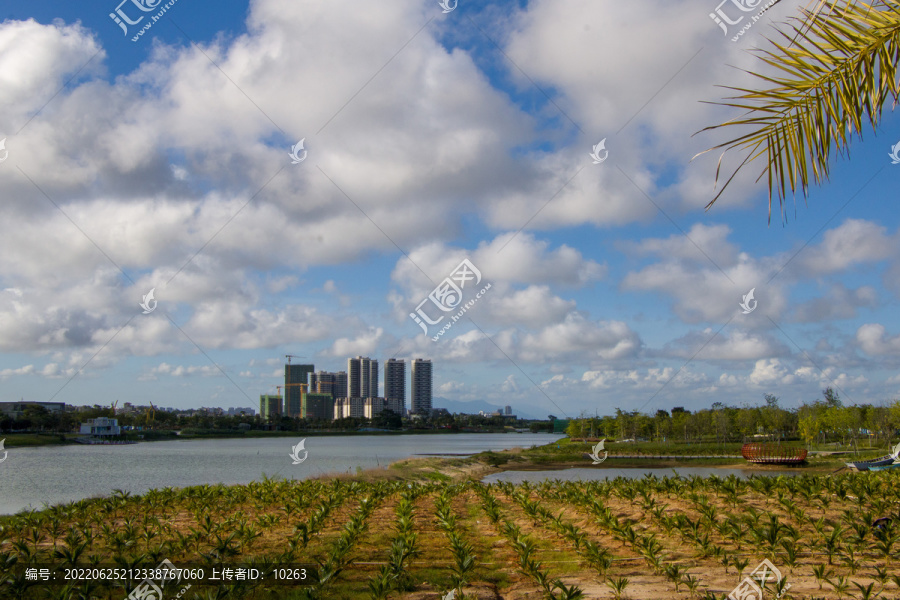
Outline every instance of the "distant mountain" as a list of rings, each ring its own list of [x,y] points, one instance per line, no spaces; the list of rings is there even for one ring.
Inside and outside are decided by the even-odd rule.
[[[451,413],[477,414],[481,411],[488,413],[500,410],[501,412],[504,407],[495,405],[482,401],[458,401],[452,400],[442,397],[433,397],[432,402],[433,408],[445,408]],[[520,418],[529,419],[546,419],[547,415],[541,415],[528,410],[521,410],[515,404],[511,404],[513,414]]]

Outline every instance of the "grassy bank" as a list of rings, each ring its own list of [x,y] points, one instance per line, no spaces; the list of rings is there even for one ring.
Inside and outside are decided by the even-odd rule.
[[[740,457],[741,444],[662,444],[642,442],[638,443],[606,443],[605,448],[609,457],[599,465],[594,465],[588,456],[596,442],[575,440],[564,438],[557,442],[536,447],[480,454],[476,459],[501,470],[536,470],[580,467],[601,468],[671,468],[679,466],[732,466],[761,471],[794,469],[808,472],[831,471],[843,467],[846,460],[859,460],[844,455],[834,456],[827,454],[809,454],[806,464],[789,467],[752,464]],[[657,458],[661,456],[677,458]]]
[[[5,439],[4,445],[7,450],[16,447],[26,447],[52,445],[61,445],[69,443],[74,443],[63,434],[20,433],[0,434],[0,439]]]
[[[83,436],[77,433],[10,433],[8,434],[0,434],[0,439],[5,439],[4,445],[7,449],[39,446],[76,444],[75,439]],[[156,441],[177,439],[175,432],[167,430],[154,430],[137,433],[129,433],[121,438],[130,441]]]

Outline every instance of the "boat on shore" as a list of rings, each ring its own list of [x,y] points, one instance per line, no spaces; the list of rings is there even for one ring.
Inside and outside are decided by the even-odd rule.
[[[891,467],[896,463],[900,463],[900,442],[893,449],[890,454],[874,459],[865,461],[847,462],[845,466],[859,471],[876,470],[882,470],[881,467]]]
[[[867,470],[874,471],[879,471],[895,469],[900,468],[900,462],[895,462],[895,463],[884,465],[879,465],[871,467]]]

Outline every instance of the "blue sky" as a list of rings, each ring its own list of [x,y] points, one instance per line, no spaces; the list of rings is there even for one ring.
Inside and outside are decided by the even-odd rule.
[[[42,2],[10,6],[0,19],[0,131],[10,155],[0,166],[0,190],[7,209],[0,237],[0,387],[4,400],[52,400],[76,404],[126,402],[184,407],[253,405],[280,382],[284,353],[297,354],[326,370],[344,369],[349,355],[433,359],[437,397],[515,406],[520,414],[555,415],[751,403],[772,392],[793,408],[832,385],[850,402],[887,403],[900,393],[900,324],[896,315],[900,276],[896,190],[900,169],[887,155],[900,139],[900,119],[891,112],[834,164],[831,179],[786,206],[786,219],[767,220],[767,193],[756,162],[743,171],[711,210],[717,154],[691,157],[726,138],[728,132],[694,133],[737,115],[706,102],[723,98],[722,85],[753,85],[743,70],[761,68],[750,50],[799,9],[800,2],[783,2],[732,43],[708,16],[717,3],[548,0],[460,3],[446,15],[435,1],[380,3],[266,0],[229,3],[178,0],[141,38],[130,40],[150,17],[129,0],[120,9],[132,19],[147,15],[125,35],[109,16],[117,2]],[[465,258],[481,272],[480,286],[461,289],[463,304],[488,282],[491,288],[444,335],[436,336],[451,312],[425,335],[409,315]],[[146,316],[138,304],[152,287],[158,306]],[[609,158],[595,165],[589,152],[603,138]],[[307,158],[293,165],[288,152],[302,138]],[[757,308],[745,315],[738,303],[753,288]],[[423,310],[433,318],[445,313],[428,300]]]

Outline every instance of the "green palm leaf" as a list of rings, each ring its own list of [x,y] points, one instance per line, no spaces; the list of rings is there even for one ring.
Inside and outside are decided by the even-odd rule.
[[[806,198],[810,183],[818,184],[828,179],[832,154],[847,154],[853,134],[860,136],[866,123],[876,130],[885,102],[891,97],[896,106],[900,92],[898,69],[900,62],[900,0],[880,0],[872,3],[849,0],[821,0],[813,11],[807,9],[771,42],[772,49],[756,50],[759,59],[774,70],[773,75],[747,72],[764,83],[759,89],[722,86],[738,94],[715,104],[743,110],[745,114],[721,124],[705,128],[701,132],[736,126],[750,130],[703,152],[723,149],[715,175],[718,184],[722,159],[729,150],[741,150],[746,156],[706,208],[711,208],[740,170],[757,159],[763,158],[763,167],[757,181],[765,176],[768,182],[770,220],[773,194],[777,195],[783,218],[785,197],[799,189]]]

